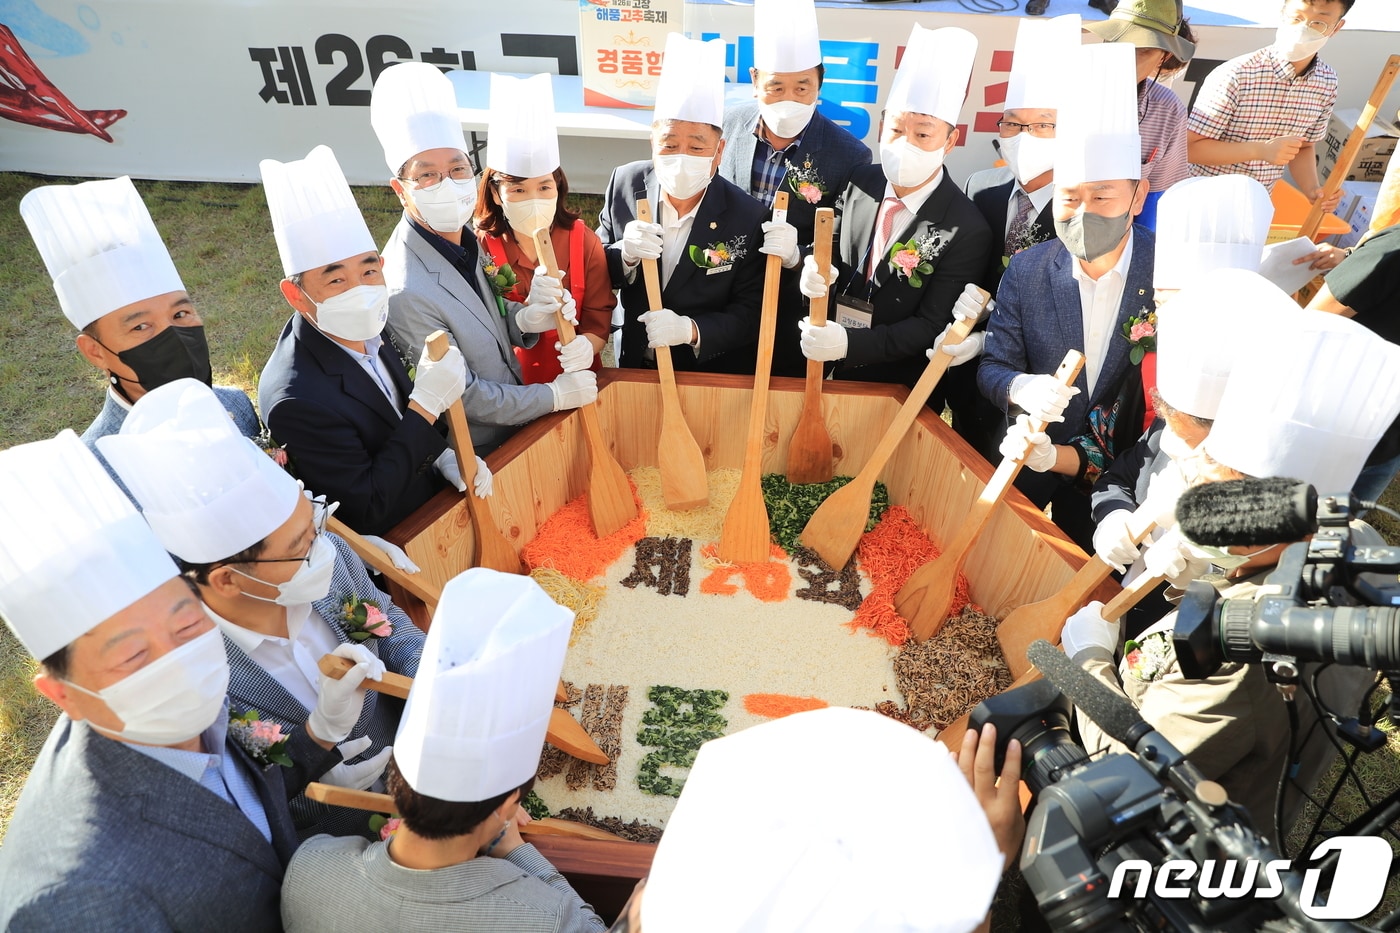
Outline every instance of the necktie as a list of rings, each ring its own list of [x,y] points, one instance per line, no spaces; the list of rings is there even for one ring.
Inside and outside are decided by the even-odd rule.
[[[901,201],[895,197],[888,197],[882,200],[879,228],[879,233],[872,245],[867,277],[872,280],[889,250],[895,221],[902,207]]]
[[[1028,241],[1034,212],[1034,206],[1028,195],[1018,187],[1015,192],[1016,213],[1008,229],[1004,251],[1005,255],[1009,256],[1029,245]]]

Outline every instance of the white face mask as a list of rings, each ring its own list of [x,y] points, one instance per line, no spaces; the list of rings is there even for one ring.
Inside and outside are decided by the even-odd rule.
[[[794,138],[801,133],[808,124],[816,108],[816,104],[806,104],[790,100],[782,100],[771,103],[759,103],[758,108],[763,122],[775,137],[786,139]]]
[[[942,168],[945,153],[943,148],[928,151],[917,148],[902,137],[892,142],[880,144],[881,166],[888,181],[893,185],[905,188],[912,188],[922,185]]]
[[[531,238],[537,230],[550,228],[556,212],[557,197],[541,198],[514,201],[502,200],[502,207],[505,218],[514,231]]]
[[[476,186],[474,178],[462,181],[446,178],[432,189],[411,189],[411,198],[425,223],[437,232],[451,233],[462,229],[472,217],[476,203]]]
[[[278,594],[274,599],[243,592],[246,597],[283,606],[292,607],[313,603],[325,597],[329,590],[337,553],[334,547],[324,535],[318,535],[313,542],[308,560],[303,562],[289,580],[279,584],[272,584],[235,568],[230,567],[234,572],[268,586],[278,589]]]
[[[674,154],[653,156],[653,164],[661,189],[675,199],[687,199],[703,191],[709,184],[713,173],[714,157]]]
[[[229,668],[222,636],[216,627],[195,638],[114,684],[99,691],[93,691],[67,680],[68,687],[102,700],[123,723],[123,730],[115,731],[90,724],[95,730],[113,737],[144,744],[166,746],[182,743],[198,736],[211,726],[223,712],[229,677]]]
[[[362,284],[320,302],[312,301],[316,308],[316,327],[323,332],[346,340],[361,341],[378,336],[382,331],[387,320],[387,286]]]
[[[1159,446],[1160,451],[1170,457],[1179,470],[1187,486],[1194,486],[1200,482],[1204,455],[1202,447],[1193,448],[1169,427],[1165,427],[1160,437]]]
[[[1019,183],[1023,186],[1043,174],[1053,169],[1056,142],[1054,138],[1041,138],[1022,132],[1015,136],[1000,141],[1001,152]]]
[[[1288,23],[1278,26],[1274,45],[1288,62],[1301,61],[1315,55],[1327,43],[1329,36],[1325,33],[1320,33],[1311,29],[1304,23]]]

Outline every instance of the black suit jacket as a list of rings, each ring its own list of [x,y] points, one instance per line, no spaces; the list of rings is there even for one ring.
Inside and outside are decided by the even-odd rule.
[[[687,246],[705,248],[722,241],[744,251],[727,269],[701,269],[686,255],[681,256],[662,294],[663,307],[694,319],[701,337],[698,355],[685,346],[671,348],[675,369],[753,373],[766,257],[760,253],[764,209],[757,201],[718,174],[711,181],[696,212]],[[626,224],[635,219],[638,199],[649,199],[654,219],[659,222],[662,193],[650,161],[638,161],[615,169],[609,183],[597,233],[603,242],[614,287],[618,288],[625,313],[619,366],[638,367],[653,365],[644,361],[647,344],[645,325],[636,318],[650,309],[640,265],[629,284],[621,257],[620,243]]]
[[[987,222],[993,237],[993,249],[985,272],[977,284],[994,295],[1006,268],[1007,256],[1005,238],[1009,200],[1016,182],[1014,178],[995,184],[995,172],[978,172],[970,179],[966,192]],[[1036,243],[1055,238],[1053,198],[1035,217]]]
[[[414,412],[405,416],[396,410],[376,383],[346,351],[297,314],[292,315],[259,379],[259,408],[275,440],[285,446],[298,476],[315,492],[342,503],[338,514],[347,525],[364,534],[381,534],[391,529],[445,485],[432,464],[447,445],[443,434]],[[412,385],[401,361],[386,338],[378,357],[381,368],[392,377],[406,408]]]
[[[872,326],[868,329],[848,329],[848,355],[835,366],[837,378],[900,383],[912,386],[927,364],[926,352],[952,318],[952,307],[968,283],[976,282],[986,266],[993,236],[977,209],[946,172],[917,213],[911,226],[895,230],[890,244],[937,233],[947,244],[934,262],[934,269],[916,289],[903,274],[894,272],[885,256],[877,261],[872,290],[863,275],[887,181],[879,164],[856,169],[843,197],[843,210],[838,219],[838,279],[829,316],[835,320],[834,296],[847,293],[874,303]]]

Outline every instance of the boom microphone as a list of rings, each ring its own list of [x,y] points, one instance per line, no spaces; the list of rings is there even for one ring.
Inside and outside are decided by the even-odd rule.
[[[1311,485],[1289,478],[1246,478],[1205,484],[1191,488],[1181,495],[1176,506],[1176,518],[1182,533],[1196,544],[1216,547],[1243,546],[1259,546],[1297,542],[1317,530],[1317,492]]]
[[[1108,688],[1077,665],[1060,650],[1042,639],[1032,644],[1027,653],[1028,659],[1077,707],[1107,734],[1130,749],[1134,748],[1140,738],[1152,731],[1152,727],[1143,719],[1136,708],[1123,696]]]

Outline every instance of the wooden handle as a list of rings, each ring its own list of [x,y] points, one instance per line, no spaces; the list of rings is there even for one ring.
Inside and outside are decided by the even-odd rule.
[[[1167,578],[1163,576],[1144,575],[1136,579],[1117,596],[1103,607],[1101,615],[1104,620],[1111,623],[1118,620],[1141,601]]]
[[[650,310],[658,310],[663,307],[658,262],[654,259],[641,259],[641,264]],[[638,220],[647,223],[653,222],[653,217],[648,199],[638,199],[636,212]]]
[[[363,682],[363,686],[374,691],[402,699],[407,699],[414,680],[403,675],[386,671],[380,680],[366,678]],[[351,659],[331,654],[327,654],[320,659],[318,666],[322,674],[336,680],[343,678],[356,664]]]
[[[463,407],[460,398],[452,401],[445,413],[447,417],[451,443],[457,458],[460,473],[467,486],[467,495],[471,496],[471,489],[476,473],[476,460]],[[436,330],[428,335],[426,342],[426,349],[429,360],[436,361],[445,356],[450,346],[448,335],[443,330]]]
[[[563,279],[553,247],[549,227],[538,229],[532,237],[536,250],[537,260],[549,275],[562,283]],[[556,311],[556,327],[562,345],[566,345],[575,339],[576,333],[574,326],[563,314],[563,302]]]
[[[830,208],[821,208],[816,211],[814,231],[813,254],[814,263],[823,275],[830,269],[833,249],[834,210]],[[827,321],[828,307],[830,298],[829,291],[821,297],[809,299],[809,315],[810,323],[815,326],[823,326]]]
[[[383,575],[423,602],[431,614],[435,609],[441,594],[432,590],[418,578],[424,575],[407,573],[397,568],[385,553],[332,515],[327,522],[327,530],[341,537],[362,560]]]

